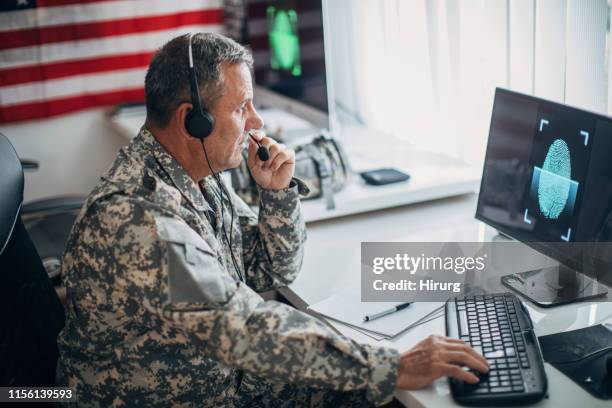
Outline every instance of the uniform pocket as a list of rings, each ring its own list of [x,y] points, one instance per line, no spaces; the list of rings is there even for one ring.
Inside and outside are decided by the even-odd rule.
[[[184,222],[174,218],[166,217],[156,217],[156,223],[160,239],[166,242],[168,270],[168,302],[171,309],[213,308],[223,305],[230,300],[236,289],[236,283],[219,264],[216,254],[209,244],[198,234]]]

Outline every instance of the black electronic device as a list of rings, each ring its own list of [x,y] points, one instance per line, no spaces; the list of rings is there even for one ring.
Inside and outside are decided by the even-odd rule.
[[[376,185],[384,185],[406,181],[410,179],[411,176],[396,169],[390,168],[383,168],[379,169],[365,171],[360,173],[361,176],[367,184]]]
[[[609,164],[609,153],[612,149],[612,118],[527,95],[499,88],[496,90],[476,217],[506,235],[524,243],[559,262],[558,266],[528,271],[520,271],[502,278],[502,283],[541,306],[550,306],[603,296],[608,292],[603,283],[612,282],[612,235],[612,168]]]
[[[543,354],[544,360],[561,372],[578,385],[595,397],[601,399],[612,400],[612,324],[604,323],[573,330],[565,330],[561,332],[542,336],[538,338]]]
[[[459,403],[465,405],[485,405],[489,406],[525,404],[540,401],[547,393],[547,379],[544,369],[542,353],[528,312],[516,295],[509,293],[459,297],[448,300],[445,305],[446,327],[446,336],[462,339],[485,357],[489,363],[490,371],[485,374],[474,372],[481,380],[476,384],[469,384],[453,378],[449,379],[452,397]]]
[[[328,98],[323,21],[323,6],[321,0],[247,0],[248,21],[245,40],[256,55],[254,66],[255,83],[259,86],[304,104],[321,112],[328,113]]]
[[[194,66],[194,62],[192,48],[192,40],[193,34],[189,34],[188,50],[189,72],[190,92],[191,94],[192,108],[188,113],[185,119],[185,127],[189,135],[202,141],[214,131],[214,117],[203,107],[200,96],[196,72]]]
[[[269,160],[269,152],[268,148],[264,146],[257,140],[255,138],[250,132],[249,135],[252,139],[257,145],[258,147],[257,154],[260,160],[265,162],[265,161]]]

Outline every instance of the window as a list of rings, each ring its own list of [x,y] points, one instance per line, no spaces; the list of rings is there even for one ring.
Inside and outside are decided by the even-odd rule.
[[[340,122],[357,121],[390,134],[416,148],[429,150],[460,158],[478,165],[483,160],[495,87],[503,87],[599,112],[607,113],[611,109],[609,83],[610,4],[612,0],[412,0],[335,0],[328,3],[331,26],[333,62],[333,81],[337,114]]]

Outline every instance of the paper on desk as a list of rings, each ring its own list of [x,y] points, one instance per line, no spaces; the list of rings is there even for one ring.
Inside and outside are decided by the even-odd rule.
[[[360,284],[351,286],[327,299],[310,306],[309,309],[327,318],[352,326],[360,331],[364,330],[383,337],[391,338],[429,316],[444,303],[442,302],[416,302],[407,308],[390,314],[372,321],[363,322],[364,315],[379,313],[401,303],[395,302],[361,302]]]
[[[330,318],[326,316],[321,316],[329,320],[331,320],[337,323],[351,328],[377,341],[390,340],[417,326],[442,317],[444,316],[444,311],[442,307],[440,307],[433,312],[414,323],[398,333],[394,336],[388,336],[374,332],[369,331],[360,327],[356,326]]]

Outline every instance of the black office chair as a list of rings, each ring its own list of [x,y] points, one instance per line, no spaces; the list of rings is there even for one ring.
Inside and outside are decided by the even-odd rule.
[[[20,217],[23,194],[24,180],[22,166],[16,152],[7,138],[0,133],[0,317],[0,386],[50,386],[54,384],[58,353],[56,338],[64,324],[65,317],[63,308],[38,254],[28,234]]]

